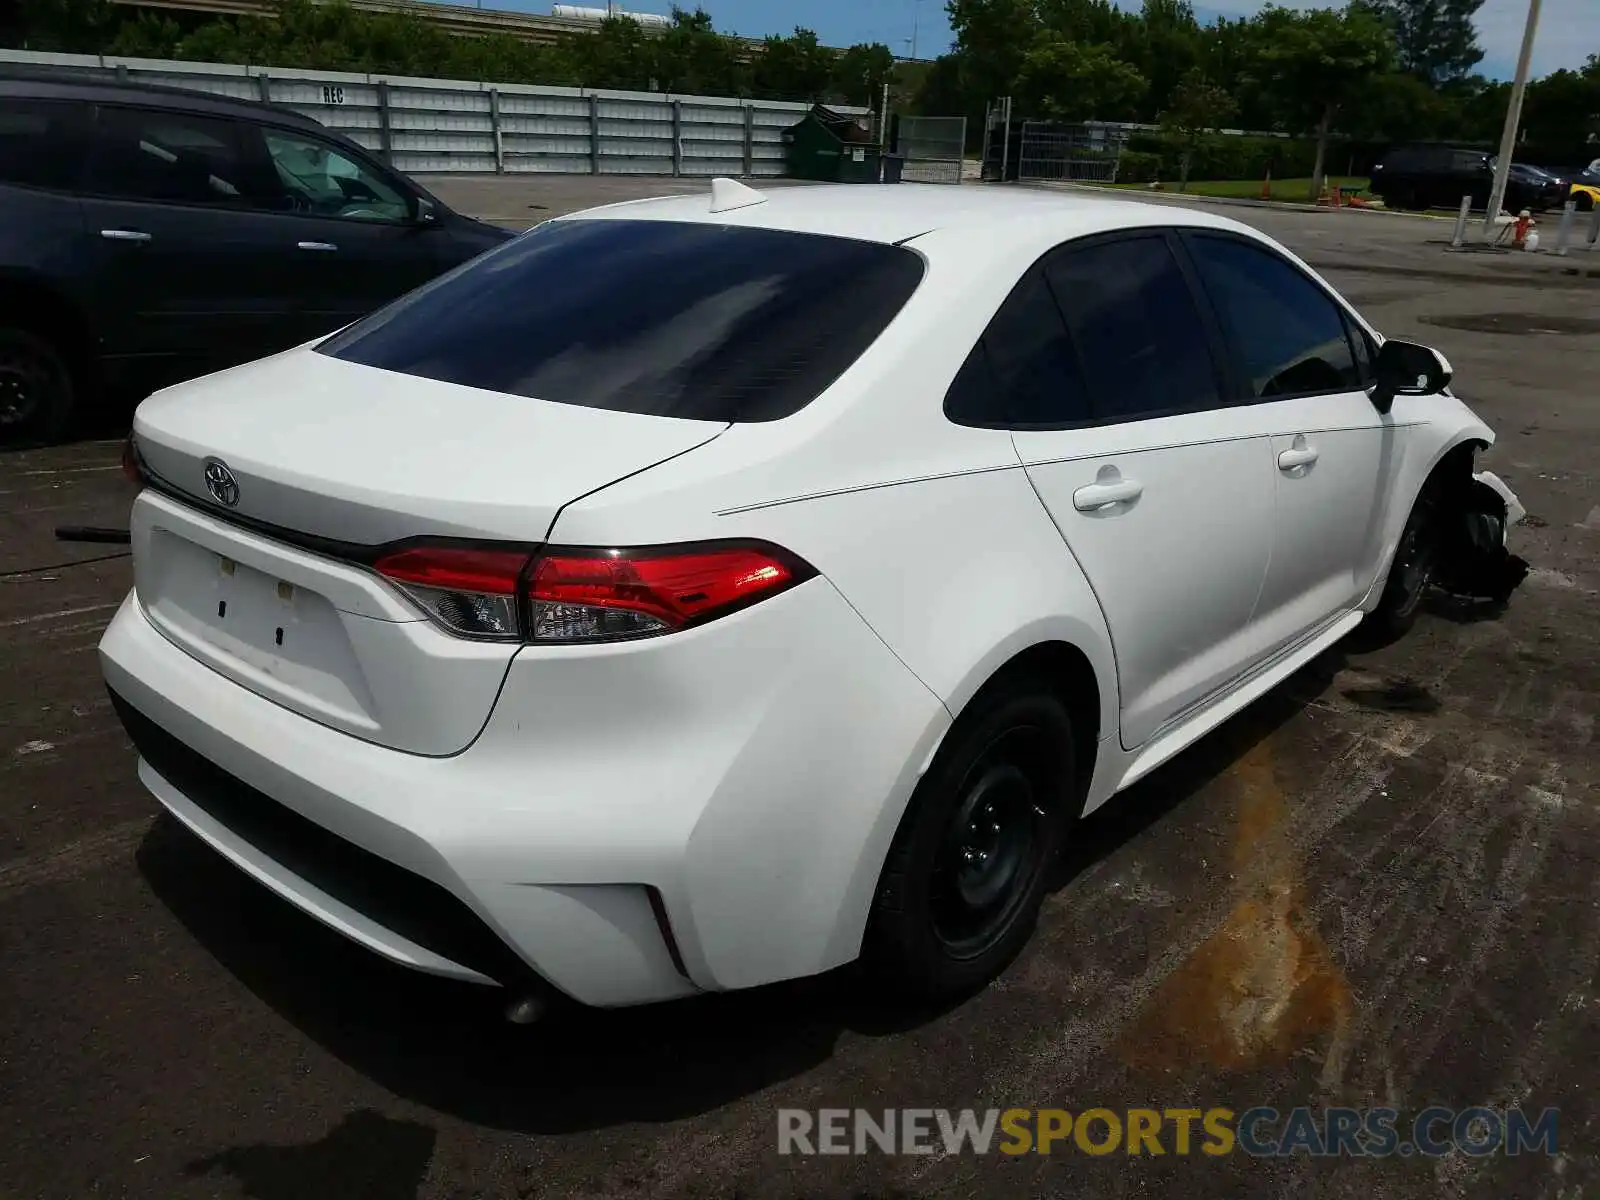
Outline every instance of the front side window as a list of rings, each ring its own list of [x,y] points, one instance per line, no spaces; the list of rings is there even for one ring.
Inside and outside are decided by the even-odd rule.
[[[923,259],[910,249],[848,238],[706,223],[639,220],[576,219],[550,221],[420,288],[320,344],[318,352],[377,368],[513,395],[588,407],[689,419],[736,422],[774,420],[790,415],[819,395],[870,346],[907,301],[923,276]]]
[[[244,152],[240,128],[234,121],[159,110],[105,107],[99,110],[94,147],[91,189],[97,194],[127,199],[186,204],[248,207],[260,204],[264,187]]]
[[[1099,421],[1129,420],[1215,408],[1221,401],[1210,343],[1192,292],[1164,236],[1154,234],[1065,249],[1047,264],[1047,276],[1065,316],[1082,365],[1093,417]]]
[[[88,105],[65,101],[12,99],[0,99],[0,182],[49,189],[71,189],[77,181],[84,153],[89,113]]]
[[[1329,295],[1283,258],[1266,248],[1230,238],[1202,234],[1190,236],[1189,244],[1206,289],[1215,305],[1251,398],[1268,400],[1300,395],[1359,389],[1363,383],[1353,356],[1343,315]]]
[[[286,208],[296,211],[351,220],[403,221],[411,217],[410,199],[377,173],[319,139],[270,128],[263,132],[267,153],[287,198]]]

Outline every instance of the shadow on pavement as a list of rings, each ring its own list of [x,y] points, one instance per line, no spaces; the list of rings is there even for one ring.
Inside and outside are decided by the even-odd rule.
[[[916,1011],[878,995],[855,966],[809,980],[634,1009],[574,1013],[524,1028],[503,1021],[504,992],[417,975],[359,949],[248,879],[169,818],[154,825],[137,852],[138,866],[155,894],[211,955],[274,1010],[349,1066],[401,1097],[480,1125],[524,1132],[557,1133],[600,1128],[627,1122],[676,1120],[705,1112],[806,1072],[831,1058],[843,1032],[881,1038],[911,1031],[954,1009]],[[1055,886],[1066,887],[1093,864],[1162,819],[1300,711],[1345,664],[1337,648],[1079,825]]]

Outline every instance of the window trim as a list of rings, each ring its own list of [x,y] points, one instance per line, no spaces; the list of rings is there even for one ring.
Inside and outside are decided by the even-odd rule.
[[[1223,339],[1222,343],[1232,365],[1233,386],[1238,389],[1237,405],[1256,405],[1303,399],[1368,392],[1370,385],[1358,383],[1356,387],[1344,387],[1262,396],[1252,395],[1246,383],[1248,378],[1236,347],[1232,343],[1220,306],[1205,288],[1204,278],[1190,248],[1193,241],[1208,239],[1233,243],[1251,248],[1277,261],[1331,303],[1339,320],[1353,365],[1360,365],[1352,339],[1352,323],[1360,328],[1360,323],[1339,296],[1273,247],[1255,238],[1229,230],[1189,227],[1181,230],[1180,239],[1195,269],[1195,285],[1200,288],[1208,306],[1212,310]]]

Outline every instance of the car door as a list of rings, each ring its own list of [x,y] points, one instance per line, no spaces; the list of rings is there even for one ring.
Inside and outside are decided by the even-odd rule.
[[[1267,569],[1274,492],[1269,444],[1247,410],[1225,406],[1229,387],[1214,353],[1215,337],[1168,234],[1155,230],[1067,244],[1048,256],[1002,311],[981,345],[1001,386],[1017,386],[1030,340],[1054,342],[1062,395],[1055,405],[1037,404],[1035,419],[1014,421],[1013,441],[1030,479],[1099,600],[1112,637],[1118,672],[1122,743],[1137,747],[1221,690],[1251,665],[1251,613]]]
[[[315,327],[307,336],[337,328],[412,290],[454,264],[451,239],[443,228],[421,218],[415,193],[397,177],[336,142],[304,131],[264,124],[259,129],[277,183],[288,197],[285,250],[293,261],[296,306]]]
[[[1182,235],[1221,326],[1245,397],[1271,437],[1276,495],[1270,564],[1255,615],[1270,653],[1307,636],[1359,604],[1376,573],[1382,521],[1405,451],[1403,422],[1378,412],[1367,393],[1373,352],[1368,336],[1325,288],[1277,251],[1254,239],[1225,232],[1188,230]]]
[[[282,214],[274,213],[271,181],[236,121],[169,108],[102,105],[98,109],[83,209],[91,241],[96,247],[95,290],[103,350],[115,371],[139,373],[152,385],[257,357],[282,346],[287,297],[283,287]]]

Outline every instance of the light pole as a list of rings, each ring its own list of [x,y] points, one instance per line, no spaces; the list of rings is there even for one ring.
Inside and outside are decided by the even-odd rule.
[[[917,61],[917,47],[921,0],[914,0],[913,30],[910,45],[910,56],[913,61]]]
[[[1529,0],[1529,10],[1495,170],[1491,190],[1486,209],[1484,232],[1486,238],[1492,234],[1495,220],[1503,204],[1509,172],[1515,150],[1518,129],[1540,10],[1541,0]]]

